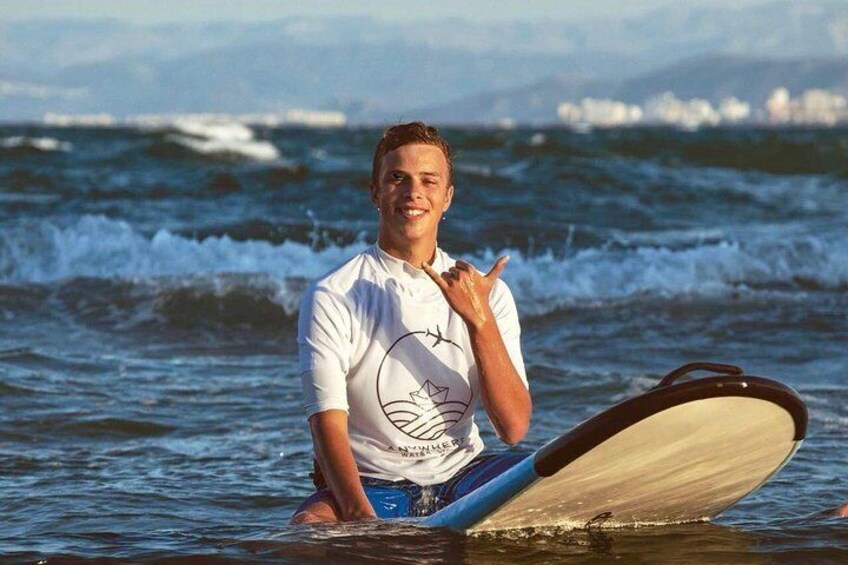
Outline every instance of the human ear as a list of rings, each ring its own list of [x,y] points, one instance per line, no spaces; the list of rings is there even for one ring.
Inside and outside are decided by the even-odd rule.
[[[454,195],[454,186],[450,185],[447,189],[447,193],[443,210],[443,213],[447,211],[452,203],[452,199]]]
[[[379,188],[373,181],[369,184],[370,198],[374,205],[379,207]]]

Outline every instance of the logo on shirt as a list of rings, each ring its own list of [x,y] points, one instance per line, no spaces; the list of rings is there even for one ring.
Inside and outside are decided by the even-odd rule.
[[[384,414],[395,427],[408,436],[418,440],[430,441],[439,439],[459,421],[468,409],[472,394],[466,376],[459,372],[460,362],[464,357],[462,348],[455,342],[443,336],[437,325],[435,331],[427,330],[407,333],[396,340],[387,351],[378,369],[377,382],[378,399]]]

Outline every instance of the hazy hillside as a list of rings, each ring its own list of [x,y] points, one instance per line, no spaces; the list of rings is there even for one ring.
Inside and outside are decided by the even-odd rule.
[[[682,95],[713,96],[736,87],[725,71],[744,83],[746,73],[728,58],[711,70],[698,57],[733,54],[743,66],[755,59],[773,61],[751,75],[761,87],[738,86],[759,96],[783,71],[779,60],[848,59],[848,1],[781,0],[752,8],[730,10],[718,8],[693,10],[682,4],[637,17],[531,24],[523,22],[485,23],[453,19],[422,24],[391,23],[364,17],[296,18],[260,24],[242,23],[134,25],[111,20],[0,22],[0,119],[36,119],[48,111],[75,113],[107,112],[119,115],[146,112],[218,111],[223,112],[281,111],[293,107],[342,109],[355,121],[406,115],[418,108],[430,108],[434,114],[488,116],[504,113],[533,117],[545,116],[554,102],[586,93],[640,99],[659,81]],[[828,82],[815,61],[810,69],[801,68],[797,85]],[[452,110],[438,108],[456,100]],[[669,66],[683,60],[678,68]]]
[[[472,53],[450,49],[414,47],[399,45],[390,51],[380,45],[353,44],[342,47],[304,46],[287,40],[245,47],[220,49],[170,60],[157,62],[149,57],[70,67],[57,74],[57,82],[64,87],[90,88],[93,96],[84,103],[88,111],[99,109],[113,113],[152,112],[164,108],[173,111],[223,111],[234,112],[271,111],[293,106],[324,107],[346,101],[375,101],[388,108],[417,106],[444,102],[463,95],[507,87],[536,80],[540,76],[560,71],[565,67],[561,58],[547,55]]]
[[[571,100],[579,100],[585,97],[604,97],[617,86],[614,82],[594,80],[572,75],[560,75],[547,78],[537,83],[519,88],[484,94],[456,100],[446,104],[425,107],[410,111],[407,116],[444,124],[493,123],[505,120],[534,123],[548,123],[556,121],[556,109],[560,102]],[[384,119],[390,116],[375,116]]]
[[[761,108],[773,89],[783,86],[795,94],[810,88],[827,89],[848,96],[848,59],[782,60],[725,56],[692,58],[627,80],[615,81],[590,81],[568,76],[553,77],[525,87],[461,99],[444,105],[426,107],[412,112],[408,115],[443,123],[489,123],[508,118],[519,122],[536,123],[548,123],[556,121],[557,106],[563,101],[578,102],[584,97],[609,98],[635,104],[643,104],[647,98],[669,91],[681,99],[704,98],[717,105],[723,98],[734,96]]]
[[[614,96],[627,102],[641,103],[648,97],[664,91],[671,91],[681,98],[704,98],[716,103],[729,96],[735,96],[760,106],[764,103],[774,88],[784,86],[794,93],[813,88],[820,88],[848,94],[848,58],[786,60],[716,56],[685,61],[620,83],[614,91]]]

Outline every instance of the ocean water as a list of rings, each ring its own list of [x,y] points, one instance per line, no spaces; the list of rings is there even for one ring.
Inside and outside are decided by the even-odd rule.
[[[472,537],[387,523],[288,528],[289,515],[310,491],[311,446],[300,399],[295,337],[298,302],[306,283],[375,241],[376,217],[366,192],[377,129],[311,130],[216,127],[186,122],[168,126],[113,129],[0,126],[0,487],[0,555],[10,562],[316,562],[590,562],[609,557],[648,562],[843,562],[848,559],[848,523],[824,512],[848,499],[848,130],[714,130],[697,132],[645,129],[578,134],[563,130],[445,130],[455,149],[456,198],[439,234],[441,246],[485,269],[503,252],[513,256],[503,276],[513,290],[522,320],[523,348],[536,410],[524,447],[535,448],[585,419],[656,384],[662,373],[691,360],[737,363],[749,373],[775,378],[795,388],[811,409],[808,438],[794,459],[774,480],[711,523],[600,531],[521,531]],[[498,442],[484,421],[484,440],[493,448]]]

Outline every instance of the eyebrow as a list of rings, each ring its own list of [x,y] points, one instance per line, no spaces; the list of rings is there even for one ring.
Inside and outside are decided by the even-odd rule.
[[[426,176],[437,177],[441,178],[442,175],[439,172],[433,171],[434,172],[426,171],[419,174],[422,176]],[[410,174],[406,171],[401,169],[392,169],[388,171],[387,170],[386,174],[391,174],[400,173],[405,175]]]

